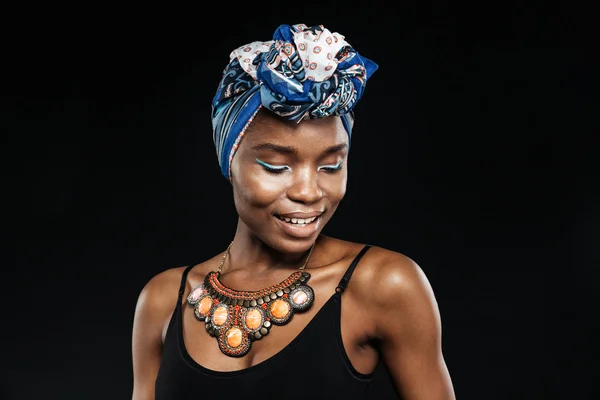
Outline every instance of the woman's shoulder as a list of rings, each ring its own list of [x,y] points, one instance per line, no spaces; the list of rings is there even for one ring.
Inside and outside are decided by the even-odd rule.
[[[372,244],[359,261],[354,270],[344,293],[353,308],[355,314],[360,315],[368,322],[365,326],[372,326],[372,334],[376,337],[381,338],[398,333],[398,329],[409,329],[400,327],[426,326],[424,321],[436,321],[437,309],[435,298],[429,282],[423,270],[418,263],[406,254],[387,248]],[[356,257],[365,245],[356,244],[351,247],[350,257]]]
[[[135,312],[137,324],[144,329],[150,330],[155,329],[159,330],[161,335],[163,341],[165,336],[168,323],[177,304],[179,297],[179,291],[183,284],[184,293],[189,292],[190,286],[201,282],[210,265],[209,260],[202,263],[168,268],[157,273],[148,280],[140,291],[136,305]],[[187,268],[188,272],[184,279],[184,274]]]
[[[178,266],[174,267],[168,268],[159,272],[150,278],[145,285],[142,291],[152,292],[152,294],[158,294],[161,292],[170,291],[167,289],[173,288],[175,289],[175,293],[177,293],[179,288],[184,271],[189,266]]]
[[[379,299],[384,302],[389,302],[392,297],[400,300],[404,298],[408,300],[430,290],[429,283],[421,266],[411,257],[401,252],[377,245],[369,245],[369,250],[365,252],[353,273],[350,282],[354,284],[349,288],[361,296]],[[353,253],[355,258],[366,244],[355,243]],[[378,296],[371,296],[374,292]]]
[[[159,272],[150,278],[142,289],[140,296],[152,297],[153,306],[158,306],[162,304],[175,304],[174,301],[178,296],[179,291],[182,285],[184,286],[184,292],[196,283],[201,282],[208,271],[212,260],[208,260],[197,264],[193,264],[182,266],[172,267]],[[186,268],[188,272],[184,282],[183,280]]]
[[[176,303],[183,273],[188,266],[179,266],[166,269],[154,275],[146,282],[139,295],[137,304],[138,308],[146,308],[152,310],[155,315],[167,314],[171,312]]]

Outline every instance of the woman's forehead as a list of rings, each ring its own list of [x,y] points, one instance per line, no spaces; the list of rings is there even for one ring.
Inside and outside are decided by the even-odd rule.
[[[255,143],[267,141],[272,142],[301,141],[309,138],[314,141],[330,144],[348,143],[348,135],[339,116],[335,116],[317,119],[309,119],[298,122],[289,121],[280,117],[259,113],[248,129],[243,141]]]

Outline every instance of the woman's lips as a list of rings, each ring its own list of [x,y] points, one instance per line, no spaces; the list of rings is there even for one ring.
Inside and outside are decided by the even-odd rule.
[[[318,231],[321,219],[320,214],[302,218],[290,217],[286,213],[285,216],[274,216],[274,217],[279,225],[288,235],[300,238],[304,238],[309,237]]]

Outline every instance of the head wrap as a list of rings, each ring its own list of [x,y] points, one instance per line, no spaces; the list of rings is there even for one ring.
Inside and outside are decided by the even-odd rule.
[[[213,137],[222,174],[230,180],[231,162],[244,133],[262,106],[280,116],[296,122],[306,119],[313,119],[336,115],[340,117],[350,137],[353,123],[353,108],[362,95],[368,78],[377,70],[378,66],[372,61],[358,54],[339,33],[332,33],[321,25],[309,27],[303,24],[289,25],[279,25],[271,41],[255,41],[239,47],[230,53],[230,61],[224,71],[212,104]]]

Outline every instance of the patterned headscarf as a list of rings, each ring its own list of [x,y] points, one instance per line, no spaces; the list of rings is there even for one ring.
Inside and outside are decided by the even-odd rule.
[[[280,25],[269,42],[255,41],[231,51],[229,63],[223,72],[222,78],[212,102],[213,137],[222,174],[230,180],[231,161],[247,128],[262,106],[280,116],[296,122],[306,119],[315,119],[336,115],[341,117],[344,126],[350,137],[353,123],[353,108],[362,95],[368,78],[377,70],[378,66],[372,61],[358,54],[339,33],[332,33],[321,25],[309,27],[303,24],[290,25]]]

